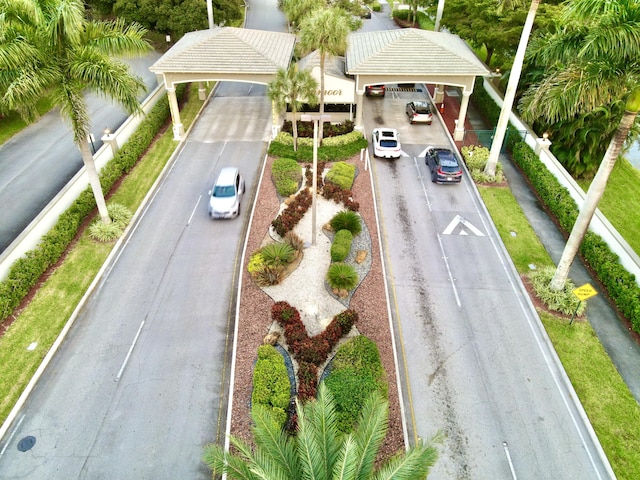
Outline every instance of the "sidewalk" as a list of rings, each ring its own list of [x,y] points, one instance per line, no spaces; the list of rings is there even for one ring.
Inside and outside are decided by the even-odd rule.
[[[637,367],[640,363],[640,346],[631,336],[627,328],[605,296],[601,293],[588,300],[586,313],[589,321],[606,351],[635,398],[640,404],[640,378]],[[557,264],[561,257],[566,241],[559,229],[540,206],[537,198],[519,169],[513,164],[509,155],[501,154],[500,159],[510,188],[528,220],[552,259]],[[459,110],[460,97],[448,88],[445,93],[443,118],[449,132],[452,134]],[[576,285],[590,284],[599,289],[599,282],[592,277],[580,259],[576,258],[570,270],[570,277]],[[480,129],[485,130],[493,128],[487,125],[470,102],[465,125],[466,130]],[[459,149],[463,142],[456,142]]]

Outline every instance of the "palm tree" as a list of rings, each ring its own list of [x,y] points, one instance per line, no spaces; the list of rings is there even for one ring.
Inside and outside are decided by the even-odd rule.
[[[106,223],[110,222],[99,178],[87,140],[90,130],[90,120],[84,93],[84,89],[91,89],[119,102],[130,112],[140,111],[137,95],[145,89],[143,81],[130,73],[128,65],[111,57],[129,54],[141,54],[149,50],[151,46],[142,38],[147,31],[136,24],[125,25],[122,21],[108,22],[89,21],[84,18],[84,3],[80,0],[0,0],[0,37],[0,111],[16,110],[28,123],[38,117],[35,105],[40,98],[49,97],[60,110],[61,115],[70,122],[74,140],[80,150],[102,221]]]
[[[532,0],[530,7],[523,29],[509,77],[506,91],[492,144],[490,151],[489,157],[485,166],[484,173],[491,177],[495,176],[496,167],[502,147],[509,121],[509,117],[514,103],[516,92],[522,69],[525,55],[529,38],[540,2],[540,0]],[[498,0],[499,7],[504,8],[520,2],[518,0]]]
[[[293,63],[288,70],[279,69],[274,80],[268,84],[268,95],[277,109],[281,111],[285,109],[288,103],[291,107],[293,119],[292,122],[294,146],[294,151],[297,151],[297,141],[298,137],[296,116],[298,111],[305,102],[312,106],[317,105],[317,83],[308,70],[299,70],[298,63]]]
[[[437,451],[434,445],[439,437],[434,438],[429,444],[420,443],[402,455],[396,455],[376,471],[375,461],[388,427],[388,403],[377,392],[371,396],[363,407],[355,430],[347,435],[340,433],[336,426],[336,414],[334,400],[328,388],[322,383],[318,390],[318,399],[303,405],[297,400],[298,430],[296,436],[290,436],[276,425],[263,408],[255,408],[253,414],[255,447],[232,437],[231,441],[238,453],[233,455],[217,445],[207,445],[202,459],[212,468],[214,475],[226,474],[229,478],[242,480],[319,478],[328,479],[412,479],[424,479],[437,458]]]
[[[281,8],[289,23],[290,28],[293,32],[297,32],[300,26],[301,21],[312,12],[317,9],[327,8],[327,4],[326,0],[282,0],[281,4]]]
[[[620,102],[624,107],[624,111],[595,177],[591,183],[551,283],[551,288],[558,290],[564,287],[570,268],[602,195],[611,172],[640,110],[640,39],[638,32],[640,21],[640,11],[637,0],[574,0],[566,5],[562,18],[565,27],[555,34],[548,36],[541,44],[540,49],[534,52],[548,67],[549,72],[539,85],[532,86],[523,97],[524,117],[529,120],[542,117],[551,122],[570,118],[600,108],[610,108]]]
[[[318,136],[321,144],[323,136],[323,125],[325,81],[325,62],[327,55],[332,56],[343,55],[346,49],[346,40],[350,30],[350,17],[345,11],[339,8],[317,9],[304,19],[300,27],[300,44],[303,49],[309,52],[318,49],[320,56],[320,113],[319,132]]]

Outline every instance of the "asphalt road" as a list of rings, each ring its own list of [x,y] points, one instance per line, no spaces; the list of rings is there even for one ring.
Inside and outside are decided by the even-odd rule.
[[[70,332],[0,445],[0,479],[211,479],[211,473],[201,460],[204,444],[211,442],[223,443],[225,432],[239,259],[268,137],[271,131],[271,107],[262,86],[239,83],[222,83],[155,191],[152,200],[135,221],[124,245],[109,263],[99,285],[79,311]],[[212,222],[207,213],[207,195],[221,167],[229,165],[238,166],[246,179],[246,193],[238,219]],[[31,439],[36,443],[23,452],[19,445]]]
[[[79,313],[73,328],[17,419],[9,446],[0,457],[0,478],[65,479],[137,478],[144,479],[210,478],[210,473],[200,460],[204,443],[223,441],[236,294],[240,250],[270,127],[270,104],[265,97],[251,99],[253,108],[231,111],[230,105],[248,100],[244,98],[215,98],[209,105],[147,207],[135,224],[124,246],[110,265],[97,289]],[[207,195],[221,166],[238,165],[245,176],[247,190],[240,218],[227,221],[210,221],[207,211]],[[21,453],[15,445],[26,436],[33,436],[37,444],[29,451]],[[223,132],[244,132],[235,138]],[[249,124],[263,127],[250,130],[243,128]]]
[[[440,457],[429,479],[517,478],[522,479],[608,478],[580,416],[562,382],[562,372],[558,370],[532,309],[488,216],[469,178],[457,185],[435,185],[430,180],[429,168],[424,164],[424,150],[427,145],[450,146],[448,138],[438,121],[431,125],[410,125],[404,113],[405,102],[426,96],[423,90],[408,93],[388,85],[386,98],[365,99],[365,127],[368,133],[376,126],[394,127],[399,130],[405,156],[397,160],[374,159],[372,169],[375,173],[386,258],[389,263],[388,278],[394,303],[394,319],[401,347],[399,354],[404,372],[404,393],[410,434],[414,437],[429,438],[439,430],[446,434]]]
[[[143,216],[137,220],[121,254],[111,262],[97,292],[81,310],[71,333],[23,409],[0,453],[0,478],[68,479],[133,478],[211,478],[200,460],[203,443],[219,440],[223,431],[234,292],[240,238],[248,218],[248,197],[239,219],[216,223],[208,220],[205,198],[217,171],[224,165],[238,165],[246,176],[248,196],[253,194],[270,122],[269,104],[259,86],[244,84],[223,84],[199,121]],[[374,160],[374,164],[396,329],[401,343],[400,357],[410,434],[426,438],[441,429],[448,435],[430,479],[520,478],[604,478],[563,388],[512,271],[469,180],[454,186],[431,185],[421,153],[427,143],[446,144],[441,126],[409,125],[402,108],[406,99],[425,92],[389,92],[386,99],[365,99],[365,126],[368,133],[377,124],[399,128],[406,156],[396,161]],[[31,435],[36,444],[23,453],[15,445]]]
[[[62,120],[58,109],[54,109],[4,143],[0,147],[0,252],[4,251],[80,169],[83,165],[80,152],[74,143],[69,124]],[[114,131],[129,117],[126,111],[107,100],[94,94],[86,94],[91,120],[91,131],[95,138],[94,145],[96,152],[102,145],[101,139],[105,126]],[[157,86],[156,76],[147,69],[160,57],[159,53],[153,52],[143,58],[126,60],[133,72],[142,77],[149,90],[140,96],[141,101]]]

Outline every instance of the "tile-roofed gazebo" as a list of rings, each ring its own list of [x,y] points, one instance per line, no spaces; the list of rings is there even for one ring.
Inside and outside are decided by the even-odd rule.
[[[468,101],[473,89],[476,76],[489,76],[490,71],[461,38],[449,33],[409,28],[349,34],[346,55],[346,73],[355,77],[356,81],[357,107],[356,126],[362,126],[362,97],[366,85],[393,83],[427,83],[436,85],[434,100],[437,103],[442,101],[445,85],[462,87],[462,98],[457,128],[454,134],[454,138],[462,136]]]
[[[184,128],[181,122],[175,91],[175,84],[190,82],[219,81],[234,81],[267,84],[273,79],[279,69],[287,69],[291,61],[296,40],[295,35],[277,32],[230,27],[217,27],[212,29],[190,32],[186,34],[166,53],[150,67],[150,71],[162,76],[168,94],[173,124],[174,138],[179,139],[184,135]]]

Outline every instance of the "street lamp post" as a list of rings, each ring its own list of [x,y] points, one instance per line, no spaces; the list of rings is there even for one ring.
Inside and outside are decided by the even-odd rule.
[[[313,121],[314,125],[313,150],[312,183],[312,246],[316,246],[316,207],[317,185],[317,160],[318,138],[318,125],[320,121],[329,121],[332,117],[329,115],[321,115],[301,114],[301,121]]]

